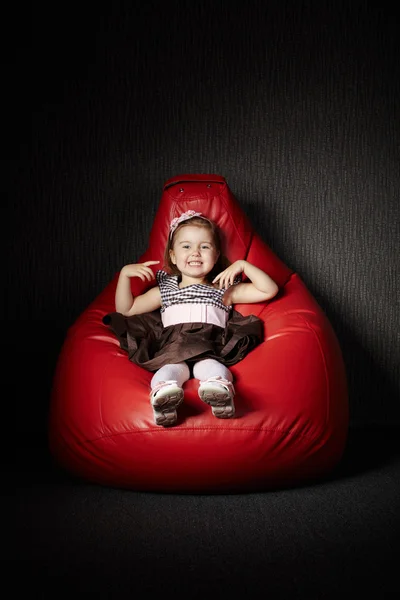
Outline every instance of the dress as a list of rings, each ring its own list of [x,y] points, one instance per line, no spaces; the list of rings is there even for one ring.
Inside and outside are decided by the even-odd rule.
[[[263,322],[255,315],[243,316],[232,307],[223,305],[222,299],[225,289],[219,289],[203,284],[195,284],[179,289],[179,277],[159,270],[156,275],[161,294],[162,304],[161,308],[152,312],[127,317],[117,312],[108,313],[103,319],[103,323],[111,329],[119,341],[120,347],[128,353],[129,360],[149,371],[155,372],[164,365],[185,361],[191,366],[200,359],[213,358],[228,367],[240,361],[263,340]]]

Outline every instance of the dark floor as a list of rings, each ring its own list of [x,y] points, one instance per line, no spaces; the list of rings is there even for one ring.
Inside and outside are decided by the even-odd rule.
[[[263,493],[219,495],[160,494],[113,489],[75,480],[55,467],[43,448],[20,457],[18,469],[10,472],[16,484],[16,522],[13,534],[15,553],[2,562],[11,569],[16,566],[18,575],[13,577],[15,594],[29,592],[29,598],[98,598],[153,597],[169,593],[179,597],[200,598],[227,595],[240,598],[261,593],[270,598],[336,598],[353,593],[383,598],[392,598],[392,586],[397,587],[397,557],[400,553],[400,456],[398,440],[393,432],[353,431],[349,438],[348,450],[340,467],[325,480],[297,488]]]

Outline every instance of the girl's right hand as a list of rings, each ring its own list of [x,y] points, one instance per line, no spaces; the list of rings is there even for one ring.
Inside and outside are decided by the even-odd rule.
[[[154,265],[159,263],[161,261],[147,261],[143,263],[125,265],[121,270],[121,274],[131,278],[135,277],[139,277],[142,281],[155,279],[155,275],[149,265]]]

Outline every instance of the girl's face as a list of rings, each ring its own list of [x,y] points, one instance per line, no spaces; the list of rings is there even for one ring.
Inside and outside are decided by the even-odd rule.
[[[191,283],[192,279],[194,283],[201,283],[205,281],[208,274],[213,268],[218,258],[219,254],[215,246],[212,232],[207,227],[192,225],[188,225],[180,228],[175,235],[172,249],[170,251],[170,257],[173,264],[178,268],[182,275],[182,283]]]

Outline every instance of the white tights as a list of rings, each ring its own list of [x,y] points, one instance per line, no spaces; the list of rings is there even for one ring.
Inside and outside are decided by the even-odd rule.
[[[171,380],[176,381],[180,388],[182,387],[184,382],[188,380],[190,376],[189,366],[185,362],[174,364],[167,364],[160,368],[154,375],[151,381],[151,389],[153,389],[156,385],[162,381],[167,381]],[[201,381],[203,381],[209,378],[218,376],[231,382],[233,381],[233,376],[229,369],[214,359],[203,359],[194,364],[193,371],[193,376]]]

